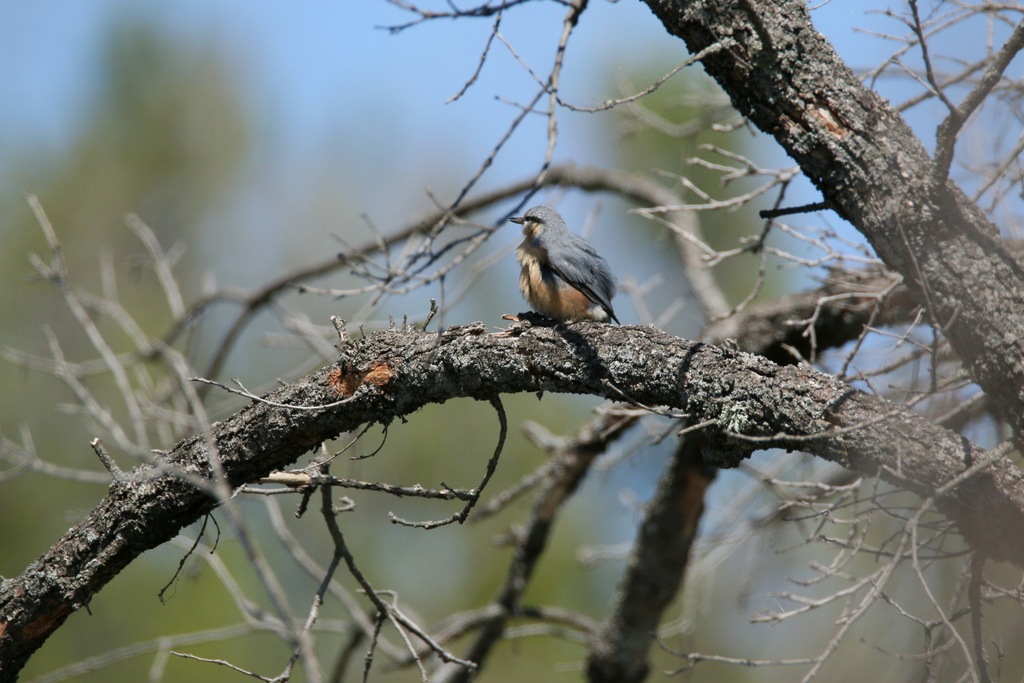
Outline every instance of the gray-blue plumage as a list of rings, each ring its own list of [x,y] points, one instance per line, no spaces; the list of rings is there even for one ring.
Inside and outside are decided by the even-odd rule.
[[[523,225],[526,238],[516,254],[526,269],[528,262],[535,259],[539,266],[540,276],[546,281],[551,274],[576,289],[602,310],[605,316],[586,316],[595,319],[609,319],[619,322],[610,303],[616,292],[616,280],[607,261],[596,252],[590,243],[581,237],[569,231],[562,216],[551,207],[540,205],[529,210],[521,217],[510,219]],[[524,294],[530,299],[529,293],[524,289]],[[540,302],[531,301],[535,306]]]

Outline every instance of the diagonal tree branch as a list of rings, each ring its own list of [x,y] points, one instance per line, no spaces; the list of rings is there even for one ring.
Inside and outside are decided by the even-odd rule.
[[[714,469],[705,465],[701,454],[709,442],[703,432],[695,431],[684,434],[656,492],[644,511],[644,517],[623,578],[619,585],[609,617],[591,641],[586,667],[590,681],[640,682],[646,679],[650,667],[648,655],[663,614],[681,588],[689,559],[689,553],[704,506],[704,492],[714,478]],[[835,271],[819,288],[767,301],[711,323],[701,336],[710,343],[721,344],[732,338],[738,347],[784,365],[795,364],[798,357],[812,358],[818,353],[858,339],[868,327],[910,323],[916,307],[898,278],[880,265],[857,272]]]
[[[648,655],[664,610],[679,591],[704,509],[705,492],[715,478],[715,469],[704,464],[701,452],[707,441],[701,433],[691,433],[681,440],[672,460],[664,469],[658,489],[646,510],[634,550],[631,554],[609,618],[593,638],[588,652],[587,669],[588,680],[594,682],[632,683],[645,680],[650,670]]]
[[[727,51],[710,52],[701,63],[729,95],[737,109],[778,142],[794,158],[834,210],[864,234],[887,266],[902,274],[915,299],[927,309],[932,324],[945,334],[976,380],[1001,407],[1020,444],[1024,438],[1024,312],[1024,268],[997,237],[997,230],[951,180],[937,184],[935,166],[923,146],[899,114],[887,102],[863,85],[812,25],[806,4],[800,0],[703,1],[645,0],[670,33],[683,39],[694,54],[727,37],[736,43]]]
[[[235,488],[286,466],[323,441],[367,423],[387,423],[427,405],[463,396],[486,400],[504,393],[551,391],[629,398],[644,405],[664,405],[689,413],[695,422],[707,422],[719,460],[728,465],[756,448],[779,447],[808,451],[928,497],[957,480],[937,498],[936,507],[957,523],[968,542],[991,557],[1024,565],[1024,545],[1007,540],[1024,537],[1024,474],[1004,458],[986,460],[986,452],[960,437],[897,405],[853,389],[834,378],[799,367],[780,367],[761,357],[673,337],[654,329],[582,324],[550,329],[517,325],[500,334],[489,334],[481,323],[434,333],[392,328],[343,347],[339,362],[274,392],[221,423],[174,446],[161,465],[143,465],[114,481],[104,501],[20,576],[0,583],[0,681],[13,680],[27,659],[73,611],[82,607],[138,555],[164,542],[217,505],[210,488],[193,482],[212,477],[207,445],[215,443],[224,477]],[[956,480],[974,464],[970,478]]]
[[[938,126],[936,145],[937,149],[935,166],[938,179],[945,180],[952,162],[957,136],[969,117],[977,110],[1000,81],[1010,63],[1024,47],[1024,23],[1019,23],[1008,40],[998,52],[979,81],[965,99],[958,105],[952,106],[948,117]]]

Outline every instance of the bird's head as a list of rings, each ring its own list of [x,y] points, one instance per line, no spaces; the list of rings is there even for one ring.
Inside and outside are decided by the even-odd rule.
[[[536,240],[546,233],[551,236],[557,235],[567,230],[564,220],[556,210],[543,204],[530,209],[522,216],[509,218],[509,221],[522,225],[524,234],[528,239]]]

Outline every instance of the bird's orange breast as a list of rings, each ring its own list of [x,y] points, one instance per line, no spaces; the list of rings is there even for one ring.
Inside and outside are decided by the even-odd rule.
[[[564,281],[547,269],[542,268],[540,260],[532,253],[532,249],[524,245],[517,250],[516,255],[522,265],[519,282],[520,289],[525,299],[538,313],[561,321],[604,320],[593,309],[597,308],[584,293]]]

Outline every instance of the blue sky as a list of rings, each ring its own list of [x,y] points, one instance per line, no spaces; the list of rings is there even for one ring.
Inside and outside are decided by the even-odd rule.
[[[404,22],[411,16],[381,0],[273,2],[178,0],[172,3],[140,3],[129,0],[40,0],[30,3],[9,1],[0,3],[0,140],[31,140],[50,147],[65,143],[95,84],[95,61],[105,26],[116,16],[131,14],[149,17],[184,40],[220,46],[235,64],[246,91],[271,122],[281,153],[298,156],[315,154],[333,129],[356,114],[382,114],[396,126],[401,149],[411,154],[430,149],[440,139],[462,147],[454,153],[473,161],[496,140],[495,122],[509,119],[514,109],[495,101],[495,95],[513,99],[531,86],[530,79],[499,44],[476,86],[462,102],[444,104],[472,73],[492,20],[433,21],[395,35],[378,27]],[[590,4],[570,45],[563,94],[578,104],[593,104],[608,95],[600,87],[618,62],[660,53],[667,64],[685,58],[681,42],[669,36],[646,7],[639,2],[597,0]],[[854,67],[872,66],[890,45],[883,39],[855,29],[901,34],[901,25],[877,12],[902,3],[837,0],[812,4],[815,22]],[[534,3],[507,13],[502,31],[535,69],[544,70],[561,27],[562,6],[552,3]],[[593,150],[579,145],[563,152],[567,158],[593,156]],[[562,126],[567,146],[576,143],[571,125]]]
[[[315,177],[343,176],[352,182],[348,193],[357,199],[339,222],[356,223],[364,213],[385,233],[430,207],[429,191],[446,202],[480,165],[518,110],[507,102],[521,102],[536,90],[531,77],[503,45],[497,44],[478,81],[460,101],[445,103],[473,73],[489,32],[492,19],[429,22],[394,35],[380,27],[407,21],[411,16],[381,0],[266,2],[182,0],[166,3],[140,3],[130,0],[27,1],[0,0],[0,156],[6,146],[55,150],[68,142],[96,92],[98,57],[106,27],[117,17],[132,14],[147,17],[185,42],[216,46],[227,58],[248,102],[257,113],[258,153],[253,163],[251,185],[243,189],[223,224],[243,222],[266,243],[267,253],[295,248],[293,235],[280,228],[295,217],[276,213],[286,204],[279,199],[298,193]],[[681,41],[670,37],[642,2],[593,0],[569,43],[561,96],[579,105],[593,105],[610,96],[607,84],[624,73],[626,65],[654,56],[668,66],[687,58]],[[880,11],[892,6],[903,11],[902,2],[836,0],[812,4],[814,21],[854,68],[874,66],[895,48],[882,34],[904,34],[907,29]],[[559,3],[529,3],[508,13],[501,28],[524,61],[539,73],[547,74],[565,10]],[[610,164],[613,143],[597,114],[560,112],[557,162]],[[539,116],[514,137],[479,186],[488,189],[536,171],[547,143]],[[566,204],[570,224],[582,224],[595,200],[585,197]],[[773,145],[763,145],[756,160],[765,167],[790,163]],[[882,78],[877,87],[894,99],[905,97],[907,83]],[[956,51],[969,60],[985,41],[967,41]],[[318,254],[337,245],[319,238],[310,242],[308,254]],[[788,198],[795,204],[818,199],[807,186]],[[921,122],[920,131],[926,143],[934,133],[935,119]],[[319,235],[334,229],[334,225],[315,226]],[[238,274],[227,271],[221,277],[231,283]],[[429,5],[443,10],[444,1]]]
[[[200,247],[217,250],[256,234],[268,260],[287,250],[295,261],[317,258],[338,246],[327,234],[360,222],[363,213],[385,233],[403,225],[431,205],[428,193],[449,201],[487,155],[517,110],[498,96],[517,102],[534,93],[535,84],[506,48],[497,44],[478,82],[460,101],[446,103],[473,73],[489,32],[491,19],[428,23],[394,35],[380,27],[406,21],[409,15],[382,1],[341,2],[320,0],[300,3],[186,0],[142,4],[125,0],[85,0],[69,3],[44,0],[32,3],[0,2],[0,147],[56,151],[69,142],[96,95],[98,63],[106,30],[116,18],[131,15],[147,18],[184,42],[216,47],[226,57],[256,118],[257,148],[247,184],[206,234],[215,233],[222,243]],[[566,96],[585,106],[604,98],[605,70],[641,43],[646,50],[669,52],[666,63],[684,59],[682,44],[668,36],[643,5],[600,0],[589,9],[571,45],[564,83]],[[538,72],[547,73],[561,26],[562,5],[542,3],[509,14],[502,27],[522,56]],[[310,240],[295,240],[295,198],[320,181],[345,183],[347,197],[355,197],[334,225],[309,226]],[[479,187],[491,188],[536,171],[546,144],[539,116],[512,141]],[[594,143],[598,121],[592,115],[564,113],[556,161],[603,164],[609,156],[604,145]],[[220,284],[254,285],[263,272],[243,273],[228,263],[216,270]],[[245,236],[224,226],[245,223]]]
[[[97,62],[106,28],[117,17],[128,13],[148,17],[184,41],[222,49],[257,116],[258,149],[249,185],[220,218],[222,242],[251,241],[261,245],[265,268],[248,268],[225,261],[214,274],[221,285],[252,286],[286,269],[272,258],[284,250],[307,263],[339,249],[329,234],[337,225],[302,226],[281,198],[300,193],[313,175],[346,177],[352,184],[345,192],[353,201],[336,223],[357,223],[364,212],[385,234],[418,216],[429,204],[428,189],[444,202],[477,169],[517,111],[498,97],[521,102],[536,86],[504,46],[497,45],[479,80],[461,101],[445,104],[474,72],[492,20],[436,21],[393,35],[379,26],[403,22],[409,17],[381,0],[242,1],[177,0],[144,4],[133,0],[0,0],[0,157],[10,147],[58,150],[69,142],[97,91]],[[592,0],[568,49],[562,96],[579,105],[591,105],[607,98],[606,84],[641,59],[657,55],[667,66],[686,59],[683,43],[669,36],[642,2]],[[902,2],[834,0],[813,11],[815,21],[853,68],[872,67],[894,49],[889,40],[854,29],[900,34],[906,30],[883,14],[865,14],[869,8],[903,7]],[[530,3],[509,13],[502,30],[529,65],[546,75],[565,11],[558,3]],[[557,162],[609,164],[612,144],[597,115],[561,112]],[[480,186],[492,188],[534,172],[543,158],[546,142],[540,120],[519,131]],[[508,296],[492,305],[487,324],[500,325],[497,313],[522,310],[510,253],[482,283]],[[643,280],[650,273],[623,249],[612,250],[610,229],[594,237],[621,277]],[[569,223],[580,226],[597,199],[579,196],[567,203]],[[756,160],[764,166],[789,164],[781,151],[764,144]],[[877,84],[892,99],[906,98],[907,82],[890,79]],[[629,304],[618,299],[616,309],[625,324],[638,322]],[[496,239],[492,248],[507,247],[519,239],[514,228]],[[818,199],[813,190],[786,196],[794,205]],[[935,119],[920,121],[919,132],[926,142],[934,135]],[[403,310],[417,316],[426,310],[424,294]],[[249,379],[254,372],[251,363],[224,373]],[[985,41],[965,41],[959,57],[977,59],[967,52]],[[476,310],[444,322],[467,322],[483,315]],[[330,299],[331,313],[342,306]],[[309,311],[315,321],[327,318]]]
[[[129,14],[148,16],[186,41],[216,45],[230,58],[247,95],[264,118],[272,158],[281,163],[284,177],[289,164],[301,164],[329,152],[323,148],[348,130],[355,164],[390,167],[399,182],[410,169],[421,170],[441,153],[473,167],[487,152],[515,110],[494,97],[517,98],[532,87],[529,77],[500,44],[478,81],[462,101],[445,104],[471,74],[486,39],[491,19],[443,21],[421,25],[394,36],[378,27],[406,21],[410,16],[380,0],[344,2],[322,0],[297,3],[187,0],[142,4],[128,0],[39,1],[30,3],[0,2],[0,144],[16,141],[54,148],[67,143],[96,83],[96,62],[104,29],[114,17]],[[685,58],[681,42],[668,36],[647,8],[638,2],[592,2],[569,48],[563,94],[578,104],[592,104],[607,96],[602,87],[617,62],[660,53],[667,64]],[[562,7],[549,2],[509,12],[502,29],[535,70],[546,70],[559,31]],[[852,47],[865,41],[848,31],[851,17],[865,23],[864,3],[832,2],[815,14],[843,51],[856,52],[870,64],[869,55]],[[561,127],[563,160],[602,162],[601,149],[587,135],[589,116],[565,114]],[[542,135],[519,141],[500,161],[500,174],[529,172],[544,151]],[[372,121],[370,136],[355,129]]]
[[[444,104],[472,73],[487,36],[490,20],[446,21],[422,25],[395,35],[378,27],[406,20],[408,15],[383,2],[363,0],[353,3],[331,2],[271,3],[180,1],[150,6],[123,0],[94,0],[70,3],[46,1],[30,3],[0,2],[0,117],[2,137],[52,147],[66,143],[95,85],[95,67],[104,28],[113,18],[127,13],[148,17],[188,41],[219,46],[232,62],[245,90],[272,130],[275,158],[289,161],[316,156],[345,122],[388,124],[388,136],[352,137],[366,144],[359,152],[370,158],[435,156],[443,139],[454,156],[473,162],[495,142],[496,126],[514,115],[513,107],[494,101],[497,94],[512,98],[532,83],[500,45],[475,88],[460,102]],[[596,2],[574,40],[565,89],[589,104],[588,89],[601,80],[599,71],[615,54],[601,46],[613,25],[618,38],[634,33],[647,49],[668,49],[682,56],[681,44],[669,38],[643,6]],[[560,5],[509,13],[504,29],[537,70],[546,68],[560,25]],[[626,54],[631,45],[621,44],[618,51]]]

